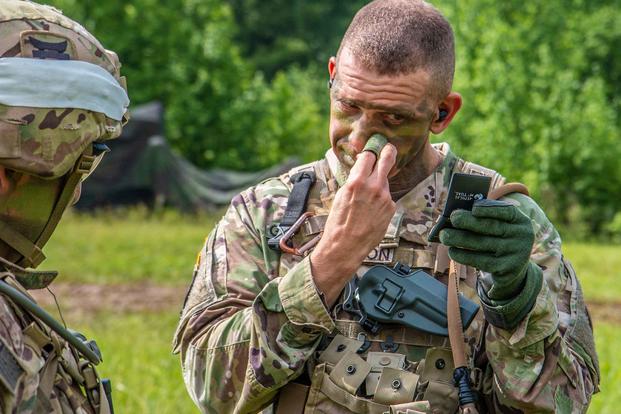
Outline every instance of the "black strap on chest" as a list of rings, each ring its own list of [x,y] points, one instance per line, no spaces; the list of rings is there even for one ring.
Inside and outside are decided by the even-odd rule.
[[[306,211],[306,206],[311,189],[316,180],[315,172],[311,171],[304,171],[291,176],[293,187],[288,199],[284,215],[281,222],[277,226],[273,227],[272,236],[268,241],[268,246],[273,250],[280,251],[279,243],[284,234],[299,218]]]

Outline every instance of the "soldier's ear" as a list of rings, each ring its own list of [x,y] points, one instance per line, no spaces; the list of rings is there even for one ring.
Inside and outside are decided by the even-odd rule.
[[[329,84],[331,88],[333,82],[336,75],[336,58],[333,56],[329,59],[328,63],[329,79]]]
[[[461,107],[462,103],[462,99],[460,94],[456,92],[450,92],[438,106],[438,109],[434,116],[434,120],[430,126],[430,131],[435,134],[438,134],[444,131],[448,126]]]

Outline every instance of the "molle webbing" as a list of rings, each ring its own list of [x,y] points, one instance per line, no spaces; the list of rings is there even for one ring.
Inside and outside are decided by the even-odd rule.
[[[295,223],[305,210],[311,187],[315,181],[315,176],[314,172],[308,171],[294,175],[291,179],[294,184],[293,188],[289,196],[286,209],[281,224],[282,227],[289,227]]]
[[[330,412],[350,412],[370,414],[420,414],[430,412],[429,402],[425,401],[411,401],[414,397],[418,384],[419,376],[411,372],[388,368],[384,368],[377,388],[381,395],[378,400],[360,397],[342,387],[339,383],[345,374],[338,372],[338,364],[321,363],[315,367],[311,380],[311,387],[293,382],[288,383],[281,389],[275,412],[277,414],[299,414],[318,411],[324,412],[321,401],[327,398],[331,403]],[[346,353],[341,360],[349,359],[352,353]],[[405,402],[397,402],[400,400],[409,400]],[[334,411],[337,407],[341,407],[338,411]],[[397,380],[399,385],[393,385]],[[354,360],[359,358],[354,355]]]
[[[447,337],[429,334],[401,326],[386,326],[375,335],[369,333],[355,320],[336,319],[335,321],[336,331],[340,332],[343,336],[350,338],[357,338],[360,333],[364,333],[368,341],[373,342],[386,342],[390,336],[395,343],[407,345],[412,345],[422,347],[434,347],[445,348],[449,347],[449,341]]]
[[[399,262],[414,268],[421,268],[432,269],[434,272],[443,273],[448,269],[448,254],[442,251],[438,251],[421,248],[421,245],[405,240],[399,240],[398,236],[394,235],[391,241],[385,237],[378,247],[383,247],[393,249],[394,253],[386,263]],[[323,231],[328,215],[323,214],[310,217],[304,222],[300,228],[299,234],[302,239],[309,239],[314,237]],[[465,277],[462,271],[459,276]],[[442,245],[438,245],[438,249],[442,249]],[[399,230],[398,225],[394,229]]]
[[[43,322],[47,326],[68,342],[72,346],[82,355],[92,363],[96,365],[101,362],[101,355],[99,355],[84,342],[75,335],[70,332],[48,313],[27,296],[11,285],[4,280],[0,280],[0,293],[8,297],[14,302],[29,313]]]

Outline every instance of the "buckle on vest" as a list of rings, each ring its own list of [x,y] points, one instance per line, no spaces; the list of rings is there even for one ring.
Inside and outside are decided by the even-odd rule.
[[[96,159],[94,155],[83,154],[78,161],[75,168],[75,172],[79,174],[84,175],[88,174],[92,169]]]
[[[273,250],[280,251],[279,243],[281,239],[285,233],[289,228],[288,226],[282,226],[280,223],[271,227],[270,232],[272,237],[268,239],[268,247]]]
[[[483,372],[480,368],[476,367],[475,367],[470,370],[470,374],[471,388],[472,389],[480,393],[483,387]]]
[[[305,256],[319,241],[322,235],[322,232],[306,243],[298,248],[289,245],[289,241],[291,240],[298,230],[306,220],[315,214],[311,212],[305,212],[300,216],[292,226],[288,228],[284,234],[280,238],[279,243],[279,247],[282,252],[299,256]]]

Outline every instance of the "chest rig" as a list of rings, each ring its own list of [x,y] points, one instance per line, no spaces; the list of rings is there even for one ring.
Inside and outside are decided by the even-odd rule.
[[[57,273],[26,270],[0,258],[5,271],[0,272],[0,292],[2,300],[4,328],[15,334],[18,338],[6,338],[3,330],[0,337],[0,382],[8,397],[3,408],[7,409],[14,404],[18,413],[25,409],[24,404],[29,404],[29,398],[36,398],[34,413],[58,413],[73,412],[113,414],[111,394],[112,390],[110,381],[99,377],[95,367],[102,361],[101,353],[95,341],[88,340],[80,333],[66,328],[36,303],[26,291],[25,286],[32,288],[42,288],[48,285]],[[21,395],[18,391],[19,387],[24,387],[26,391]]]
[[[309,363],[310,391],[306,385],[290,383],[282,394],[276,412],[309,412],[336,407],[342,412],[396,413],[401,412],[455,412],[458,408],[459,394],[452,377],[455,365],[449,339],[444,336],[392,324],[382,325],[380,329],[370,329],[351,311],[354,288],[351,283],[331,312],[338,331],[319,345],[316,360]],[[282,251],[280,272],[284,272],[310,252],[321,236],[337,186],[326,165],[319,162],[293,172],[291,176],[297,178],[308,172],[319,179],[307,187],[305,201],[312,200],[302,210],[298,201],[290,210],[288,203],[283,222],[286,226],[278,231],[270,244]],[[449,281],[450,261],[446,247],[439,244],[429,244],[422,238],[402,237],[413,224],[409,223],[406,212],[398,210],[391,222],[381,243],[368,254],[353,281],[358,280],[372,265],[422,270],[433,275],[445,288]],[[479,348],[485,322],[480,312],[466,333],[468,346],[460,351],[466,355],[459,363],[472,367],[474,356]],[[478,302],[478,297],[474,289],[476,278],[475,270],[458,264],[451,268],[457,281],[453,289],[460,288],[463,298]],[[451,170],[461,172],[492,176],[492,190],[504,184],[504,178],[495,172],[458,159]],[[482,371],[475,369],[471,375],[476,391],[482,387]],[[292,195],[303,186],[291,179],[290,189]],[[289,211],[300,211],[295,218]],[[305,391],[290,391],[305,386]],[[293,400],[286,395],[298,395]],[[460,330],[463,344],[464,332]],[[294,200],[303,198],[298,194]]]

